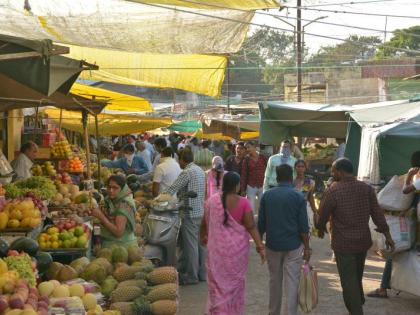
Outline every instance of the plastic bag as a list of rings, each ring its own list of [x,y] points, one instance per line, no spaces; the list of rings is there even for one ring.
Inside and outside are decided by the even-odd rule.
[[[404,183],[405,181],[405,176],[400,176],[400,178],[396,174],[378,194],[378,202],[381,208],[385,210],[394,211],[404,211],[410,208],[414,198],[415,194],[413,193],[407,194],[403,194]]]
[[[301,309],[304,313],[308,313],[314,310],[318,302],[318,287],[317,272],[312,269],[314,268],[307,263],[305,263],[302,268],[298,294],[298,301]]]
[[[391,282],[391,286],[394,290],[406,292],[420,297],[419,282],[420,284],[420,257],[415,249],[410,251],[398,254],[393,257]]]
[[[415,241],[416,233],[416,223],[414,219],[412,219],[412,214],[411,210],[407,216],[399,216],[385,215],[386,220],[389,227],[391,236],[395,243],[395,248],[394,252],[390,253],[387,251],[385,241],[385,236],[381,233],[374,231],[372,233],[372,238],[376,244],[376,249],[381,251],[386,256],[408,250],[410,249]]]

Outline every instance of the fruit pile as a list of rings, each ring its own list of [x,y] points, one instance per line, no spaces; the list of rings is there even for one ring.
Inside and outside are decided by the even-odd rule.
[[[83,172],[84,168],[84,166],[81,160],[77,156],[65,161],[64,170],[71,173],[79,173]]]
[[[10,200],[4,207],[0,213],[0,230],[8,228],[34,228],[38,226],[41,222],[41,211],[37,208],[32,200],[28,198],[23,200]]]
[[[51,155],[53,158],[64,159],[68,159],[72,157],[73,153],[71,149],[70,145],[66,139],[64,139],[64,140],[56,142],[54,144],[51,148]]]
[[[35,277],[37,274],[36,262],[38,260],[22,251],[20,253],[16,250],[9,250],[7,255],[4,259],[0,259],[0,289],[2,293],[0,296],[0,314],[14,314],[31,315],[35,314],[48,315],[48,311],[49,301],[48,297],[41,297],[36,287],[36,281]],[[9,248],[20,248],[26,246],[28,250],[37,256],[44,254],[49,256],[47,260],[39,258],[40,267],[43,263],[47,268],[52,261],[52,257],[45,253],[37,252],[38,248],[34,241],[26,238],[21,238],[14,241]],[[8,247],[3,239],[1,239],[2,245],[2,251]]]
[[[53,164],[50,161],[46,161],[42,166],[38,164],[36,164],[31,168],[33,175],[38,176],[42,176],[55,177],[57,174]]]
[[[45,177],[39,176],[34,176],[25,180],[21,180],[16,182],[5,185],[6,193],[6,198],[11,199],[22,197],[29,193],[42,200],[49,200],[55,195],[57,191],[53,181]]]
[[[79,225],[73,220],[66,220],[62,221],[55,226],[49,228],[45,231],[39,235],[38,240],[39,245],[41,249],[73,248],[86,248],[90,235],[90,231],[87,225],[83,224]]]
[[[150,260],[143,259],[141,250],[135,245],[127,248],[116,246],[111,249],[103,248],[97,254],[98,258],[85,267],[82,277],[101,283],[102,293],[110,298],[111,304],[110,309],[119,311],[123,314],[160,314],[171,315],[176,314],[177,310],[178,288],[178,275],[176,269],[172,267],[167,267],[155,268]]]
[[[71,177],[67,172],[63,172],[63,173],[60,174],[60,173],[56,175],[55,179],[56,185],[59,184],[73,184],[73,181]]]
[[[101,314],[104,313],[102,309],[97,303],[97,299],[95,294],[89,291],[95,291],[95,287],[85,282],[76,282],[63,284],[56,280],[44,281],[38,285],[38,290],[41,296],[44,296],[49,298],[51,302],[51,307],[65,309],[73,309],[73,311],[78,308],[82,311],[87,311],[91,310]],[[64,272],[67,270],[63,266],[62,271]]]

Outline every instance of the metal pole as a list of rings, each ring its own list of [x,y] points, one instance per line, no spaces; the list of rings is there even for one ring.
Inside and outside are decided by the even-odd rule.
[[[297,39],[296,43],[297,47],[297,102],[302,102],[302,48],[302,37],[301,30],[302,32],[301,13],[301,0],[297,0],[297,20],[296,33]]]
[[[387,24],[388,16],[385,17],[385,21],[384,36],[384,43],[386,42],[387,34]]]

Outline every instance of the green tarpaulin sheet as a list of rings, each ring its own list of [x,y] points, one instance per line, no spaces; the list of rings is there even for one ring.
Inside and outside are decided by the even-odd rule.
[[[5,44],[0,45],[0,54],[8,54],[35,51],[43,55],[43,57],[36,57],[20,59],[0,60],[0,73],[4,74],[16,81],[44,95],[49,96],[55,92],[58,91],[64,94],[68,93],[71,87],[83,69],[79,60],[72,59],[57,55],[49,56],[52,48],[52,44],[50,40],[34,41],[8,36],[0,35],[0,42]]]
[[[175,123],[168,127],[169,130],[173,131],[189,133],[194,133],[201,128],[202,128],[202,125],[200,121],[194,120],[190,120],[192,121],[185,121],[177,123]]]
[[[349,106],[307,103],[273,102],[264,102],[259,103],[260,109],[260,141],[265,144],[279,145],[284,139],[292,137],[314,137],[345,138],[347,131],[347,126],[349,119],[345,113],[353,108]]]
[[[355,165],[363,168],[363,161],[371,157],[363,153],[361,157],[361,146],[365,145],[361,139],[364,128],[369,128],[377,131],[376,141],[374,141],[378,154],[379,176],[385,180],[392,176],[406,173],[410,166],[410,157],[413,152],[420,150],[420,102],[399,101],[397,102],[385,102],[380,106],[354,111],[349,114],[353,121],[349,125],[345,155],[352,160]],[[370,170],[361,170],[364,174],[368,174]],[[373,153],[376,148],[369,148]]]

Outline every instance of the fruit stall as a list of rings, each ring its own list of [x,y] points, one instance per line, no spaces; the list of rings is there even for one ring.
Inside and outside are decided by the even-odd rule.
[[[67,180],[60,179],[58,171],[52,168],[52,163],[46,163],[41,169],[42,175],[4,185],[0,189],[1,198],[0,213],[0,314],[12,315],[51,314],[65,314],[112,315],[125,314],[172,315],[177,313],[178,305],[178,274],[174,267],[155,267],[151,261],[143,257],[142,220],[152,199],[150,184],[144,185],[134,194],[138,209],[136,216],[136,234],[138,238],[138,244],[129,247],[115,246],[108,248],[93,247],[93,242],[95,222],[90,215],[90,210],[103,202],[103,198],[96,190],[86,191]],[[98,175],[109,176],[110,172],[103,171]],[[24,234],[16,233],[23,230]]]

